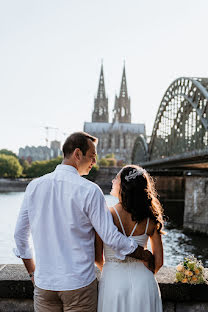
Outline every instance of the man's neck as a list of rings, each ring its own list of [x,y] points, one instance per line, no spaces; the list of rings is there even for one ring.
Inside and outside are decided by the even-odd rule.
[[[62,164],[71,166],[75,168],[78,172],[80,175],[78,168],[76,164],[73,160],[64,158],[62,162]]]

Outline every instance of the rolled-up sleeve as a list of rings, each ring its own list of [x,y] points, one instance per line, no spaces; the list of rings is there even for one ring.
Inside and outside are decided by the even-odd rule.
[[[16,244],[16,248],[13,249],[15,255],[20,258],[27,259],[32,259],[33,257],[32,249],[31,247],[29,237],[30,239],[30,227],[28,213],[28,194],[27,190],[26,190],[24,198],[19,214],[17,221],[15,230],[14,237]]]
[[[104,196],[102,192],[99,188],[95,188],[88,206],[88,216],[95,230],[101,238],[105,244],[110,246],[116,252],[115,256],[120,259],[124,260],[126,255],[130,254],[130,253],[134,252],[138,245],[132,238],[125,236],[119,232],[117,227],[114,225],[112,216],[110,212],[107,207]]]

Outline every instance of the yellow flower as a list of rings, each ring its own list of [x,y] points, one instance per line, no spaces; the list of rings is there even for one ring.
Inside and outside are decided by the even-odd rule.
[[[198,280],[196,276],[192,276],[191,280],[192,282],[196,282]]]
[[[184,268],[180,263],[177,267],[177,271],[181,272],[184,271]]]
[[[187,270],[185,272],[186,277],[187,276],[192,276],[193,274],[191,271]]]
[[[185,277],[182,281],[182,283],[187,283],[188,281],[187,277],[186,279]]]
[[[194,271],[196,275],[199,275],[200,273],[199,269],[195,269]]]

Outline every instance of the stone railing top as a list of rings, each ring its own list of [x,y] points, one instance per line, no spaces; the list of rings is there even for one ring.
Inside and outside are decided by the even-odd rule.
[[[175,268],[169,267],[164,267],[156,274],[156,278],[159,284],[163,300],[168,301],[184,301],[201,301],[208,302],[208,284],[192,285],[175,283]],[[10,264],[8,265],[0,265],[0,298],[33,298],[33,286],[25,269],[24,265],[20,264]],[[208,278],[208,269],[205,269],[206,275]],[[98,274],[97,274],[99,279],[99,272]]]

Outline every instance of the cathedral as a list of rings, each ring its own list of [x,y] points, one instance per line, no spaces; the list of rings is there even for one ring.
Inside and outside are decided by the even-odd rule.
[[[109,118],[108,99],[106,95],[105,88],[103,68],[101,64],[101,69],[98,88],[97,95],[94,101],[94,109],[92,115],[92,122],[84,122],[84,131],[95,136],[99,139],[97,150],[99,158],[105,157],[105,155],[112,153],[114,154],[116,159],[127,164],[132,162],[132,152],[135,141],[140,135],[146,137],[145,128],[145,124],[135,124],[131,123],[131,102],[127,90],[127,85],[125,67],[124,65],[119,96],[115,96],[115,100],[113,112],[113,118],[112,122],[109,122]]]

